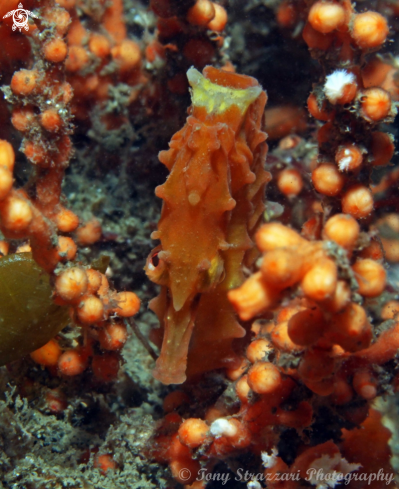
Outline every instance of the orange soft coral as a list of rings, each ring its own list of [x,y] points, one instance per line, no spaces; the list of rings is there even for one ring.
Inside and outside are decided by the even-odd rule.
[[[232,340],[243,336],[246,332],[238,323],[227,297],[227,291],[242,282],[241,264],[251,265],[254,256],[251,237],[256,229],[263,210],[263,190],[270,177],[263,167],[267,149],[265,133],[261,131],[263,110],[266,102],[266,95],[255,79],[207,67],[202,75],[195,69],[189,69],[188,78],[192,88],[192,112],[184,128],[172,138],[169,151],[161,152],[160,159],[171,172],[165,184],[157,188],[156,193],[164,202],[158,230],[153,237],[161,240],[161,244],[149,257],[146,269],[148,276],[163,287],[160,296],[152,302],[152,307],[159,317],[164,329],[163,345],[154,374],[163,383],[180,383],[185,380],[187,359],[189,348],[188,373],[192,374],[233,364],[236,358],[231,346]]]

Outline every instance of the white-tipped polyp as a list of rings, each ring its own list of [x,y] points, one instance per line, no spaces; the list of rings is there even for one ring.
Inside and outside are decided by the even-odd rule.
[[[235,436],[237,431],[237,427],[226,418],[219,418],[212,423],[210,427],[210,432],[214,437],[218,438],[224,436],[230,437]]]
[[[346,86],[350,84],[355,83],[356,79],[354,74],[342,69],[343,70],[337,70],[332,73],[326,77],[326,81],[324,87],[324,92],[328,100],[334,105],[344,94],[345,85]]]
[[[268,455],[267,452],[261,452],[261,456],[263,465],[266,468],[271,468],[275,466],[277,462],[278,452],[278,450],[274,447],[273,449],[272,447],[272,451],[271,455]]]

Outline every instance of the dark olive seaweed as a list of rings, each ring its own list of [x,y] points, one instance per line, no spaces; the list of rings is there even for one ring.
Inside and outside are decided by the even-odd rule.
[[[32,258],[30,253],[20,253],[0,258],[0,365],[4,365],[25,355],[43,346],[63,328],[69,323],[68,308],[57,306],[53,301],[49,275],[38,266]]]

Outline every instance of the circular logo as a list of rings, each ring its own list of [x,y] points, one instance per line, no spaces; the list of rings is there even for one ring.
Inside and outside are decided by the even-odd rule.
[[[13,31],[17,29],[17,27],[20,31],[23,27],[27,32],[29,30],[28,23],[28,16],[29,18],[27,11],[24,9],[16,9],[13,14],[13,19],[14,25],[13,23],[12,29]]]
[[[18,3],[18,9],[7,12],[3,17],[3,19],[7,18],[12,16],[13,22],[12,30],[15,31],[17,28],[21,33],[21,29],[29,30],[28,20],[30,16],[37,19],[39,17],[31,11],[24,9],[22,3]]]
[[[179,478],[183,481],[188,481],[191,477],[191,472],[190,470],[186,468],[183,468],[179,470]]]

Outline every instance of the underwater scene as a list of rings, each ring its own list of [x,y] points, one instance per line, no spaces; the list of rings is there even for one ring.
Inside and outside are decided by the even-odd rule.
[[[366,489],[399,488],[399,158],[397,154],[399,90],[399,0],[0,0],[0,489]]]

